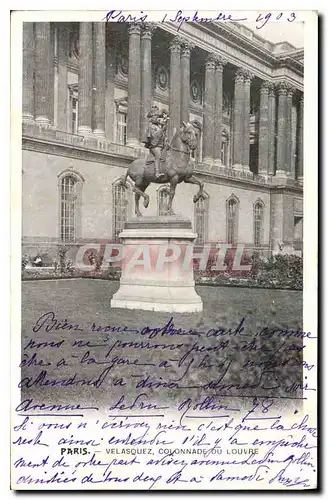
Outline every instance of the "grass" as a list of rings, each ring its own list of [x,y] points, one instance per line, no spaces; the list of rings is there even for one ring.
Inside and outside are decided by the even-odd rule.
[[[211,328],[235,328],[245,316],[245,331],[250,337],[236,337],[208,338],[204,336],[170,336],[152,338],[151,343],[184,344],[176,350],[142,350],[129,347],[114,350],[105,358],[107,351],[118,341],[148,341],[147,337],[132,333],[98,333],[89,331],[91,324],[117,326],[124,325],[131,329],[139,329],[144,326],[157,327],[164,326],[170,318],[170,314],[116,309],[110,309],[110,299],[120,285],[115,281],[82,280],[22,282],[22,349],[26,346],[30,338],[38,342],[65,340],[60,348],[23,349],[22,356],[28,353],[30,359],[35,351],[37,359],[51,364],[45,368],[38,366],[22,367],[22,377],[35,377],[41,370],[46,369],[48,379],[70,378],[75,374],[80,379],[96,379],[109,364],[98,365],[90,361],[110,361],[115,356],[138,361],[139,366],[116,365],[110,371],[104,383],[98,389],[86,385],[61,388],[35,386],[23,390],[23,397],[33,397],[35,401],[47,403],[93,403],[100,406],[107,406],[115,401],[124,393],[126,405],[132,403],[137,394],[147,391],[136,388],[137,382],[148,376],[157,381],[174,381],[187,389],[149,388],[146,393],[154,400],[167,401],[175,404],[187,397],[200,398],[218,393],[220,389],[204,390],[204,384],[221,377],[231,361],[221,384],[257,384],[265,366],[242,367],[246,361],[256,363],[267,361],[274,351],[280,350],[275,356],[278,366],[271,368],[266,376],[266,387],[280,386],[277,390],[261,389],[261,393],[286,395],[286,386],[302,379],[301,356],[294,351],[291,361],[280,365],[291,354],[285,350],[289,344],[302,345],[302,340],[257,340],[257,350],[242,351],[245,339],[251,341],[256,332],[267,326],[283,329],[302,329],[302,292],[275,290],[201,286],[196,288],[203,301],[204,309],[202,313],[173,315],[175,328],[191,329],[206,332]],[[49,311],[53,311],[58,320],[83,325],[83,331],[63,330],[39,331],[34,333],[32,329],[39,317]],[[207,348],[216,346],[229,338],[229,345],[221,351],[204,353],[195,352],[179,365],[179,360],[196,341]],[[98,348],[72,348],[72,343],[78,339],[105,346]],[[239,390],[238,394],[259,394],[259,388]],[[123,387],[112,385],[120,378],[127,384]],[[67,366],[57,366],[59,359],[65,359]],[[89,363],[80,363],[84,354],[88,357]],[[228,388],[220,392],[230,394],[236,389]],[[264,352],[264,348],[271,352]]]

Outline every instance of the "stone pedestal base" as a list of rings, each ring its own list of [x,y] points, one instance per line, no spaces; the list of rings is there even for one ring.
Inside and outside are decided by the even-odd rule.
[[[191,312],[201,312],[203,308],[202,300],[196,293],[195,288],[191,255],[196,234],[192,232],[190,221],[171,217],[148,217],[126,223],[124,231],[120,235],[125,251],[119,290],[115,293],[111,301],[111,308],[137,309],[161,312]]]

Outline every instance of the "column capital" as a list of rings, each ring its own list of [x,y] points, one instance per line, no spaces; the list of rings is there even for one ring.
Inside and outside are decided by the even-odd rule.
[[[263,81],[260,88],[260,94],[268,95],[270,92],[272,85],[271,83],[267,81]]]
[[[215,70],[216,64],[216,55],[211,53],[208,53],[205,60],[205,69],[211,69]]]
[[[141,33],[141,24],[133,23],[131,23],[128,27],[128,31],[129,35],[140,35]]]
[[[146,39],[151,39],[154,33],[157,28],[157,25],[154,23],[143,23],[141,26],[142,31],[141,32],[141,38]]]
[[[286,96],[288,92],[289,86],[287,82],[285,81],[280,81],[282,82],[278,82],[276,85],[277,92],[279,96]]]
[[[220,71],[223,71],[224,66],[228,63],[227,59],[226,59],[220,55],[216,55],[215,58],[216,69]]]
[[[177,36],[173,38],[170,43],[170,48],[171,52],[175,52],[180,53],[182,44],[183,44],[183,41],[182,37],[178,36]]]
[[[244,82],[244,70],[242,68],[238,68],[235,73],[234,75],[234,79],[236,83],[240,83]]]
[[[287,96],[290,98],[294,97],[293,96],[296,92],[296,88],[291,85],[292,84],[288,84],[287,92]]]
[[[191,52],[195,47],[195,45],[188,41],[184,40],[183,40],[181,48],[181,57],[190,57]]]
[[[243,70],[244,82],[246,84],[250,84],[252,79],[254,78],[254,74],[247,70]]]
[[[276,88],[274,84],[272,83],[270,83],[269,86],[269,97],[275,97],[276,93]]]

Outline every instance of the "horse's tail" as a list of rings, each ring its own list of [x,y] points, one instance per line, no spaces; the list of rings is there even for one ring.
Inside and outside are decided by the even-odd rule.
[[[129,176],[129,169],[127,169],[125,174],[119,179],[120,183],[123,187],[128,188],[127,180]]]

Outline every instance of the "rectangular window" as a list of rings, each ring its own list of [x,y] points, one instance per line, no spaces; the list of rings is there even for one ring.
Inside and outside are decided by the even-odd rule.
[[[195,231],[197,234],[197,238],[196,243],[201,245],[205,243],[207,230],[207,218],[208,216],[207,201],[202,198],[195,204]]]
[[[117,138],[116,142],[119,144],[126,145],[127,139],[127,113],[123,111],[118,111],[117,114]]]
[[[222,141],[221,144],[221,161],[222,165],[227,165],[227,143],[226,141]]]
[[[70,132],[74,134],[77,134],[78,128],[78,85],[76,84],[71,84],[73,85],[69,85],[68,89],[69,93],[69,124],[68,122],[69,132]]]
[[[76,183],[74,179],[70,176],[65,176],[61,182],[61,240],[64,242],[75,242],[75,212],[76,208],[75,204],[76,200]]]
[[[127,219],[128,198],[127,194],[127,190],[124,186],[120,184],[113,185],[113,235],[114,241],[120,241],[119,234],[124,230],[124,225]]]
[[[237,228],[236,229],[237,221],[237,204],[234,200],[230,200],[228,204],[227,211],[227,242],[231,244],[235,244],[237,240],[237,234],[236,236]]]

